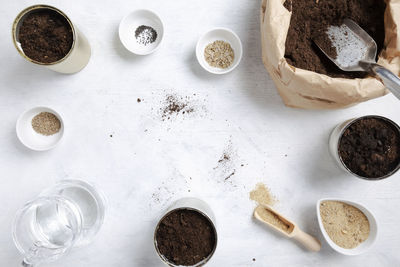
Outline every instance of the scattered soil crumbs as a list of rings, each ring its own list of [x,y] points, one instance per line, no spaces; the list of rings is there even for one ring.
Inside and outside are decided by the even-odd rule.
[[[332,240],[335,243],[339,246],[347,249],[351,249],[356,247],[368,238],[370,231],[370,227],[369,222],[365,214],[355,207],[345,203],[337,201],[323,201],[320,206],[320,213],[324,227],[329,236]]]
[[[171,175],[167,177],[163,180],[159,184],[153,191],[148,202],[150,209],[158,210],[162,207],[166,206],[170,203],[171,199],[175,197],[176,195],[180,195],[185,193],[192,188],[190,188],[190,183],[191,177],[188,179],[180,174],[176,169]]]
[[[184,97],[176,95],[170,94],[168,95],[167,95],[164,101],[164,107],[161,107],[160,110],[162,114],[162,120],[169,120],[173,115],[177,115],[182,114],[182,115],[191,113],[195,111],[195,109],[193,105],[190,100],[191,100],[189,96]]]
[[[225,178],[225,181],[229,179],[234,175],[235,175],[235,170]]]
[[[227,154],[225,152],[220,160],[218,160],[218,164],[219,163],[225,162],[230,160],[230,156]]]
[[[157,247],[161,255],[165,256],[168,260],[176,265],[189,266],[195,265],[205,259],[213,253],[216,241],[215,229],[209,219],[197,211],[185,209],[179,209],[173,211],[163,218],[156,230],[156,235]]]
[[[216,173],[216,176],[221,177],[222,177],[224,182],[229,182],[232,184],[232,181],[229,180],[236,174],[236,161],[234,160],[235,154],[235,153],[232,147],[232,143],[230,140],[227,146],[224,150],[219,160],[218,159],[217,165],[214,169]]]
[[[289,234],[290,233],[291,233],[293,229],[292,230],[289,224],[288,224],[278,216],[274,213],[264,207],[260,205],[254,211],[265,221],[276,227],[281,230]]]
[[[267,187],[262,183],[258,183],[253,191],[250,192],[250,199],[257,202],[257,203],[266,205],[273,206],[277,201],[276,197],[272,195],[269,188]]]
[[[171,200],[174,195],[175,195],[174,191],[169,189],[168,187],[164,185],[166,183],[162,182],[162,186],[158,187],[156,191],[152,193],[151,197],[153,204],[159,206],[160,204],[164,204]]]

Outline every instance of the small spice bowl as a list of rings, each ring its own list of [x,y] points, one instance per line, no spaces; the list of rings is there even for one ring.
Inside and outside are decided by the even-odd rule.
[[[324,198],[325,199],[320,199],[317,203],[316,207],[319,226],[322,233],[326,241],[330,247],[339,253],[350,256],[362,254],[372,247],[375,242],[377,238],[378,232],[378,225],[375,217],[372,212],[362,205],[358,203],[344,199]],[[369,222],[370,231],[367,239],[356,247],[352,249],[348,249],[338,246],[329,236],[324,227],[321,216],[320,211],[320,207],[321,203],[326,201],[335,201],[342,202],[349,205],[353,206],[361,211],[367,218]]]
[[[340,154],[340,147],[345,131],[354,124],[362,120],[369,119],[374,119],[379,120],[387,124],[388,127],[392,128],[400,139],[400,127],[396,123],[389,119],[381,116],[375,115],[369,115],[356,118],[350,119],[342,123],[335,127],[330,136],[329,143],[329,149],[331,153],[332,157],[333,157],[340,167],[348,173],[358,178],[366,180],[381,180],[389,177],[396,173],[400,168],[400,159],[396,166],[389,172],[379,177],[365,177],[354,172],[348,167]]]
[[[172,267],[184,266],[197,267],[205,265],[211,258],[216,251],[218,238],[217,239],[216,222],[215,217],[209,205],[205,202],[197,198],[188,197],[177,200],[165,213],[159,221],[155,229],[154,234],[154,243],[155,249],[162,262],[166,265]],[[194,264],[184,265],[178,265],[170,261],[167,257],[163,255],[159,248],[159,245],[157,241],[157,235],[160,228],[164,219],[175,213],[180,211],[187,212],[195,212],[200,216],[207,220],[211,228],[212,234],[214,238],[214,243],[211,252],[205,258],[198,262]],[[184,219],[181,214],[180,221],[183,221]],[[197,242],[202,243],[198,240],[201,238],[197,238]]]
[[[239,64],[241,60],[243,52],[243,49],[241,41],[237,34],[231,30],[226,28],[215,28],[205,33],[205,34],[200,37],[197,43],[196,50],[196,56],[199,63],[204,69],[211,73],[216,74],[225,74],[230,72],[236,68]],[[204,55],[205,49],[208,45],[219,40],[226,42],[230,44],[233,50],[234,54],[234,59],[232,63],[229,67],[224,69],[210,66],[207,62]]]
[[[119,26],[119,37],[122,43],[126,49],[135,54],[140,55],[147,55],[152,53],[156,51],[159,47],[162,41],[164,34],[164,26],[159,16],[153,11],[144,9],[140,9],[132,12],[123,18]],[[138,36],[139,32],[141,26],[151,27],[155,32],[152,33],[148,40],[140,41]]]
[[[45,107],[35,107],[21,114],[17,121],[16,126],[16,130],[17,136],[20,141],[24,145],[28,148],[37,151],[45,151],[53,148],[59,143],[63,136],[64,132],[64,125],[63,121],[61,117],[57,112],[52,109]],[[32,126],[32,119],[42,112],[46,112],[54,114],[60,122],[61,126],[58,132],[52,135],[48,135],[48,136],[40,134],[35,131]]]

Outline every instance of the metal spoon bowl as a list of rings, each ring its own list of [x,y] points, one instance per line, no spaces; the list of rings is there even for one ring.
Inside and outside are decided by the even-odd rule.
[[[324,49],[322,45],[317,41],[314,42],[328,58],[344,71],[361,71],[370,72],[379,77],[387,88],[400,100],[400,78],[384,67],[376,63],[377,45],[373,38],[357,24],[357,23],[350,19],[345,19],[342,25],[338,26],[330,26],[326,32],[331,42],[332,47],[336,48],[336,55],[333,55]]]

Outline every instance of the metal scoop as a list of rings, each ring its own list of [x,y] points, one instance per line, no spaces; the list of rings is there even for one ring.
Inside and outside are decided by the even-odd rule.
[[[371,72],[380,78],[388,89],[400,100],[400,78],[384,67],[376,63],[377,45],[373,38],[366,32],[355,22],[346,18],[341,26],[330,26],[326,33],[331,41],[332,48],[336,48],[336,55],[324,50],[321,45],[315,42],[322,52],[340,68],[345,71],[360,71]]]
[[[321,249],[321,244],[319,240],[312,236],[304,232],[294,223],[290,221],[267,205],[260,204],[254,211],[254,217],[258,220],[271,227],[285,236],[289,238],[293,238],[299,242],[309,250],[316,252]]]

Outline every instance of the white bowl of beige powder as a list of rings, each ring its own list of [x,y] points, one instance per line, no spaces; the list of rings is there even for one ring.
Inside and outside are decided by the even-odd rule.
[[[59,143],[63,136],[64,132],[64,123],[59,113],[50,108],[41,106],[39,107],[35,107],[28,110],[21,114],[17,121],[16,128],[17,137],[21,142],[24,145],[28,148],[37,151],[45,151],[54,148]]]
[[[230,29],[224,28],[214,28],[201,36],[198,41],[196,47],[196,56],[199,63],[206,71],[215,74],[225,74],[230,72],[238,66],[241,60],[243,52],[243,49],[241,41],[238,35]]]
[[[322,199],[317,202],[317,215],[320,228],[323,235],[328,244],[336,251],[345,255],[358,255],[367,251],[374,243],[377,237],[378,231],[377,223],[374,214],[364,206],[358,203],[342,199]]]

